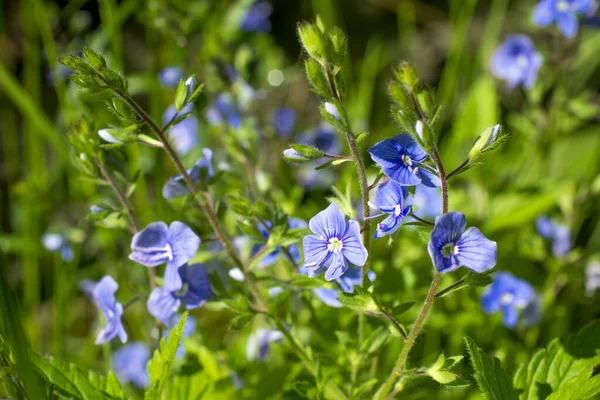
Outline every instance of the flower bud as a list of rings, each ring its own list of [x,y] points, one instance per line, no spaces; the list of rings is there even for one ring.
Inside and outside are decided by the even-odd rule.
[[[472,148],[469,154],[469,159],[474,159],[485,150],[490,148],[498,139],[500,135],[501,131],[501,125],[496,125],[487,128],[478,138]]]
[[[322,63],[322,62],[325,57],[326,53],[326,44],[321,31],[314,25],[308,23],[304,23],[299,25],[298,29],[298,33],[301,41],[308,54],[314,59]]]

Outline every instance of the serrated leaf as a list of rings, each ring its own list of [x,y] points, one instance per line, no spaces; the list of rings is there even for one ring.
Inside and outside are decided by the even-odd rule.
[[[145,394],[145,400],[156,400],[160,399],[166,383],[180,343],[183,331],[188,314],[186,311],[180,319],[177,325],[171,331],[168,338],[168,343],[163,339],[160,340],[159,349],[155,350],[152,358],[148,363],[148,369],[150,380],[150,385]]]
[[[459,376],[458,375],[454,381],[450,383],[445,385],[446,388],[453,388],[457,389],[466,388],[470,386],[470,384],[461,377]]]
[[[344,306],[356,311],[364,313],[377,315],[380,311],[380,308],[373,294],[361,287],[356,287],[354,293],[348,293],[341,291],[339,292],[338,299]]]
[[[298,275],[292,279],[289,283],[291,286],[295,286],[304,289],[309,289],[320,288],[324,287],[324,283],[322,280],[313,278],[303,275]]]
[[[465,336],[465,342],[468,350],[471,356],[471,361],[475,372],[474,376],[484,396],[488,400],[517,400],[518,397],[513,387],[507,374],[502,368],[498,359],[490,357],[481,349],[477,347],[471,338]]]
[[[591,398],[600,393],[600,375],[590,378],[588,374],[575,377],[572,378],[565,383],[557,390],[547,397],[546,400],[586,400]]]

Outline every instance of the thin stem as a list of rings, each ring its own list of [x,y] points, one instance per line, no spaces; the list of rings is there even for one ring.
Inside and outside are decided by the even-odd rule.
[[[433,280],[428,292],[423,306],[406,340],[396,363],[388,379],[378,392],[378,400],[389,399],[388,395],[393,389],[398,378],[398,374],[401,374],[411,350],[422,328],[424,322],[435,301],[437,289],[441,280],[441,274],[436,271],[434,275]],[[441,181],[442,191],[442,211],[444,215],[448,212],[448,188],[447,177],[437,149],[433,152],[432,157],[437,166]]]
[[[419,217],[414,214],[410,213],[409,216],[418,221],[430,226],[434,226],[434,223],[430,221],[423,219]]]
[[[372,184],[368,187],[370,191],[386,183],[390,180],[388,177],[383,177],[385,178],[378,179]]]
[[[456,175],[461,172],[462,169],[469,164],[470,160],[468,157],[467,159],[451,172],[447,175],[447,179],[449,179],[453,176]]]
[[[326,153],[323,153],[323,157],[324,157],[337,160],[353,160],[353,158],[354,157],[350,156],[334,155]]]
[[[396,329],[405,340],[407,339],[407,335],[405,331],[401,325],[396,320],[396,319],[387,312],[385,310],[381,310],[381,314],[393,324]]]

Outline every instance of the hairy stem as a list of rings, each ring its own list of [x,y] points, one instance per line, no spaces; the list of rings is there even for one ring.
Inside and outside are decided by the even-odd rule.
[[[398,375],[402,373],[411,350],[423,326],[425,320],[435,301],[437,289],[441,279],[441,274],[436,271],[434,275],[433,280],[428,292],[423,306],[406,340],[394,367],[389,377],[378,392],[378,399],[383,400],[389,398],[388,395],[394,388]],[[432,153],[432,157],[437,166],[441,181],[442,191],[442,211],[444,215],[448,212],[448,188],[447,177],[441,159],[437,150]]]

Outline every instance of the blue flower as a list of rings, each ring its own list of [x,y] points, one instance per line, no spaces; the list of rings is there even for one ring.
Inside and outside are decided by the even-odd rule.
[[[561,33],[567,38],[571,38],[576,35],[578,28],[578,15],[587,15],[594,6],[594,0],[541,0],[535,8],[533,14],[533,23],[539,26],[547,26],[556,23]]]
[[[313,277],[325,271],[325,279],[329,281],[336,279],[343,275],[348,268],[348,262],[357,266],[363,266],[367,260],[368,252],[361,242],[359,224],[353,220],[346,221],[344,215],[339,209],[337,203],[332,203],[328,208],[320,212],[309,221],[309,228],[316,235],[307,235],[303,240],[305,267],[309,268],[309,276]]]
[[[544,238],[552,241],[552,248],[553,254],[557,257],[564,257],[569,253],[572,247],[572,240],[570,228],[565,225],[559,224],[545,216],[537,217],[536,223],[536,227],[539,234]]]
[[[442,200],[440,188],[433,188],[422,185],[417,185],[413,197],[412,206],[418,208],[412,213],[422,218],[434,218],[442,213]]]
[[[503,44],[496,50],[491,59],[491,71],[494,76],[505,81],[508,89],[511,90],[522,84],[524,88],[531,88],[536,82],[538,71],[542,64],[543,58],[535,49],[534,45],[530,38],[524,35],[512,35],[507,37]]]
[[[201,181],[203,179],[201,178],[210,179],[214,176],[214,169],[212,161],[213,154],[212,150],[208,148],[204,148],[203,151],[204,156],[197,161],[192,168],[186,171],[192,180],[197,183]],[[186,185],[182,174],[171,177],[165,184],[162,190],[162,194],[165,199],[172,200],[177,197],[185,196],[191,193]]]
[[[278,260],[281,250],[279,246],[268,254],[261,258],[258,264],[259,267],[266,267],[273,264]],[[290,229],[296,229],[305,228],[307,224],[304,220],[296,218],[289,218],[288,225]],[[258,226],[260,232],[263,240],[268,241],[270,235],[269,230],[272,226],[271,222],[267,220],[265,227],[261,222]],[[288,251],[297,264],[300,260],[300,252],[297,245],[293,244],[288,247]],[[251,252],[253,256],[255,254],[262,248],[262,244],[257,243],[252,246]]]
[[[151,353],[149,348],[144,342],[133,342],[115,351],[113,355],[112,360],[112,368],[119,380],[123,383],[131,382],[136,386],[141,389],[147,388],[149,384],[149,375],[147,369],[147,364],[150,359]]]
[[[183,282],[178,271],[179,268],[190,260],[195,254],[200,244],[200,239],[188,226],[183,223],[178,221],[173,221],[169,227],[163,222],[150,223],[147,227],[133,236],[131,244],[131,248],[132,252],[129,256],[130,259],[147,267],[154,267],[166,263],[164,279],[164,289],[171,291],[177,291],[182,289]]]
[[[294,126],[296,121],[297,115],[296,111],[290,108],[284,107],[278,109],[272,114],[271,121],[278,135],[285,138],[289,138],[292,133]]]
[[[357,268],[349,268],[347,272],[341,277],[335,280],[336,284],[339,288],[341,290],[347,293],[353,293],[355,286],[361,285],[362,273],[361,269]],[[339,291],[334,289],[322,288],[317,288],[312,291],[322,302],[331,307],[339,308],[343,306],[341,302],[339,302]],[[372,283],[376,277],[375,271],[369,271],[367,277]]]
[[[159,73],[159,80],[162,85],[167,88],[176,88],[183,76],[183,70],[176,66],[169,66],[162,69]]]
[[[520,315],[526,319],[528,324],[534,323],[536,318],[535,314],[539,315],[539,307],[535,307],[536,301],[535,291],[528,282],[514,277],[512,274],[504,272],[497,272],[494,278],[494,282],[486,289],[481,298],[482,308],[486,313],[491,314],[501,311],[504,323],[507,327],[512,328],[516,326]]]
[[[270,351],[270,344],[273,342],[279,342],[283,340],[283,333],[277,330],[259,328],[248,337],[246,348],[246,354],[248,361],[263,361],[268,355]]]
[[[67,262],[71,262],[74,257],[74,252],[67,240],[64,236],[56,233],[46,233],[42,235],[42,243],[44,248],[49,251],[55,253],[59,253],[63,261]]]
[[[176,150],[179,154],[184,155],[188,153],[198,144],[199,140],[197,133],[199,123],[197,118],[192,115],[188,115],[186,118],[175,125],[170,127],[168,134],[174,144]],[[193,104],[189,103],[178,114],[174,105],[170,106],[163,114],[162,120],[164,125],[168,124],[173,119],[176,114],[183,115],[193,111]]]
[[[183,339],[190,336],[195,332],[197,323],[195,318],[189,315],[187,318],[182,332],[180,344],[176,352],[176,358],[182,358],[185,354],[185,349]],[[173,320],[168,330],[163,333],[163,337],[167,342],[171,331],[179,322],[181,318],[181,315],[177,315]]]
[[[172,320],[182,304],[189,310],[200,307],[212,298],[213,294],[206,269],[203,264],[199,264],[187,265],[185,264],[178,269],[179,276],[182,282],[182,288],[177,291],[170,291],[164,288],[158,287],[152,290],[147,302],[147,307],[151,315],[167,326],[170,326]]]
[[[466,219],[463,213],[457,212],[451,212],[446,214],[436,217],[434,227],[431,233],[428,249],[429,254],[437,271],[443,273],[454,271],[462,266],[480,273],[495,267],[497,256],[497,244],[484,236],[479,229],[472,227],[464,231],[466,227]]]
[[[259,1],[251,7],[241,22],[240,27],[242,31],[249,32],[269,32],[271,29],[271,23],[269,19],[272,12],[272,7],[267,1]]]
[[[406,216],[410,213],[411,208],[407,201],[407,192],[406,187],[400,185],[395,182],[390,180],[379,187],[375,194],[375,201],[370,203],[372,207],[381,211],[385,214],[389,214],[389,216],[377,225],[373,238],[380,238],[384,236],[393,234],[401,225]]]
[[[241,125],[241,116],[230,95],[228,94],[220,94],[216,99],[211,106],[209,106],[206,112],[206,116],[209,123],[213,125],[219,125],[226,124],[235,129],[238,129]]]
[[[119,285],[112,277],[107,275],[92,287],[87,287],[91,292],[93,300],[100,309],[105,317],[106,325],[99,333],[94,344],[100,345],[108,342],[118,336],[122,343],[127,342],[128,337],[122,324],[121,319],[123,308],[121,304],[116,301],[115,297],[115,293],[118,289]]]
[[[423,163],[427,157],[427,153],[423,150],[409,134],[400,134],[391,139],[386,139],[374,145],[369,150],[372,159],[381,166],[384,174],[397,183],[404,186],[412,186],[421,183],[430,187],[440,186],[441,182],[437,176],[425,167]]]

